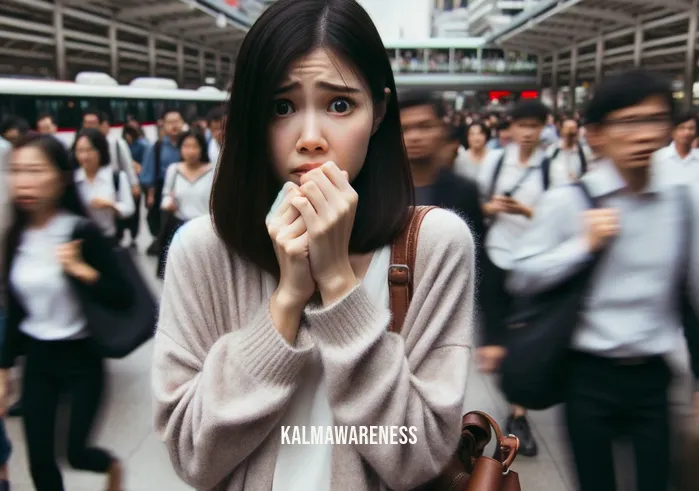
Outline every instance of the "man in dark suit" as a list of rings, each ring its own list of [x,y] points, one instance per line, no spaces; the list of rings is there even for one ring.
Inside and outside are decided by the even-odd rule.
[[[445,109],[441,101],[428,92],[415,92],[402,95],[399,101],[404,139],[411,167],[415,191],[416,205],[432,205],[449,209],[457,213],[469,224],[475,241],[477,256],[477,275],[476,280],[477,292],[480,292],[480,260],[483,249],[484,223],[476,182],[455,174],[452,170],[459,144],[459,135],[444,122]]]

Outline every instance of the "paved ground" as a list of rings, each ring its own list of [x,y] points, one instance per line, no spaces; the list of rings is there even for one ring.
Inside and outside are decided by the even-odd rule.
[[[126,470],[126,491],[182,491],[191,489],[180,481],[173,472],[166,451],[152,431],[151,400],[149,385],[149,367],[152,347],[149,343],[126,359],[109,363],[110,382],[103,420],[95,436],[98,443],[111,450],[124,461]],[[519,456],[513,469],[520,473],[523,491],[574,491],[568,467],[565,446],[561,439],[561,426],[556,410],[531,414],[531,420],[540,444],[540,455],[532,460]],[[466,410],[478,409],[486,411],[500,421],[507,417],[507,406],[499,396],[492,381],[472,370],[465,405]],[[33,489],[28,472],[21,421],[17,419],[7,419],[7,426],[14,448],[10,464],[13,491],[29,491]],[[69,491],[93,491],[103,489],[104,478],[100,475],[74,471],[68,468],[65,459],[61,458],[65,487]],[[159,291],[160,286],[155,279],[155,260],[140,253],[139,261],[153,282],[153,288]],[[63,444],[57,451],[59,455],[64,455]],[[142,242],[141,251],[148,245]]]

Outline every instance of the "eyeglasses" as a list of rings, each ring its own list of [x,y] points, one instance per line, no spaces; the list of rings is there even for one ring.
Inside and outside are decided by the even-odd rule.
[[[606,125],[621,133],[630,133],[638,131],[642,129],[653,129],[659,131],[670,129],[671,123],[671,118],[667,115],[657,115],[644,118],[634,118],[614,120],[609,120],[604,123]]]

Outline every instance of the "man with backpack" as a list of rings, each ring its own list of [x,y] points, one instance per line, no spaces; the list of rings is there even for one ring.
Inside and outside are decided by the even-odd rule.
[[[598,86],[586,113],[588,131],[601,158],[597,167],[581,178],[580,186],[566,186],[550,191],[539,205],[530,229],[519,239],[507,284],[512,293],[524,297],[569,289],[577,277],[589,278],[580,296],[582,306],[572,313],[577,319],[574,326],[560,325],[560,329],[572,329],[570,346],[563,346],[562,356],[566,361],[563,396],[567,429],[581,491],[613,491],[617,489],[612,444],[625,440],[634,448],[636,491],[667,491],[670,481],[670,411],[667,391],[673,377],[666,358],[677,350],[684,330],[694,373],[694,390],[699,390],[699,322],[696,315],[699,296],[699,257],[696,242],[699,231],[699,187],[688,188],[665,178],[672,167],[652,157],[667,141],[672,128],[673,96],[671,83],[655,73],[634,70],[608,78]],[[543,336],[535,342],[548,347],[554,341]],[[694,393],[695,414],[699,419],[699,392]]]
[[[566,116],[562,118],[560,137],[557,142],[549,147],[547,151],[547,155],[551,163],[552,171],[558,174],[561,180],[567,180],[570,182],[574,182],[587,172],[593,159],[593,157],[588,147],[581,142],[579,138],[580,129],[578,120],[571,116]]]
[[[481,194],[483,212],[489,222],[485,243],[486,253],[482,259],[483,285],[480,294],[483,307],[483,337],[478,355],[481,370],[488,372],[495,371],[505,353],[502,326],[511,304],[511,297],[505,287],[506,276],[512,265],[514,251],[520,238],[529,226],[536,204],[547,189],[556,185],[565,183],[550,170],[550,161],[539,145],[541,133],[546,123],[549,111],[539,100],[522,100],[516,104],[511,113],[511,129],[513,142],[500,151],[492,151],[483,163],[479,178],[479,190]],[[520,439],[520,455],[535,456],[538,452],[537,445],[529,425],[524,408],[513,407],[506,426],[506,431],[515,435]]]

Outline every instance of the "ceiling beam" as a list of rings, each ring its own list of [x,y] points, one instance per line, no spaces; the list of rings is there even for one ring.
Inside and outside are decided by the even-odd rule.
[[[128,20],[143,19],[180,13],[185,13],[193,11],[194,7],[185,3],[176,0],[168,3],[161,4],[142,7],[129,7],[121,9],[117,14],[117,18],[121,20]]]
[[[581,6],[575,6],[571,8],[570,12],[582,15],[582,16],[602,20],[612,20],[619,23],[627,25],[635,25],[636,19],[631,15],[620,12],[601,8],[597,8]]]

